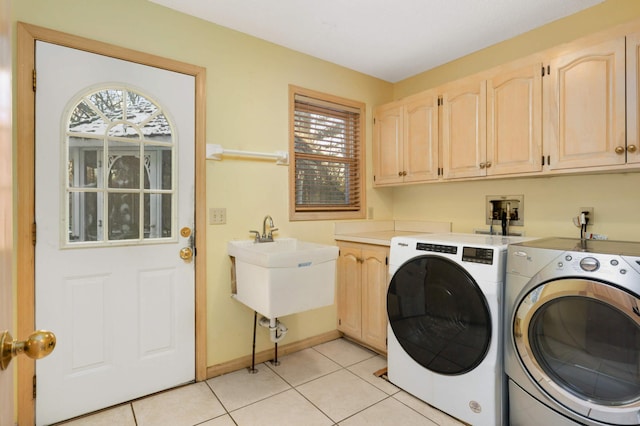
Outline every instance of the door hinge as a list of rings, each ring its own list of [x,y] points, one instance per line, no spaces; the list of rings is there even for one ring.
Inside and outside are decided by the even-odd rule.
[[[32,385],[32,393],[33,399],[36,399],[36,395],[37,393],[36,388],[37,390],[37,384],[36,375],[33,376]]]
[[[338,325],[341,325],[341,319],[338,319]]]
[[[376,119],[374,116],[373,121],[374,126],[376,123]]]
[[[385,265],[388,265],[388,257],[385,257]]]
[[[443,99],[442,97],[438,97],[437,102],[437,106],[442,106],[443,104]]]
[[[37,226],[35,222],[32,225],[32,243],[35,247],[36,244],[37,234]]]
[[[36,84],[37,80],[36,71],[34,68],[32,71],[32,86],[34,93],[36,90]]]
[[[542,159],[542,166],[546,165],[545,164],[545,158],[543,154]]]

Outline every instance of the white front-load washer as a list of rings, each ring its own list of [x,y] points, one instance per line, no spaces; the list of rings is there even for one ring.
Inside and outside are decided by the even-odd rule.
[[[509,246],[505,292],[505,370],[508,380],[509,421],[512,426],[528,426],[542,424],[569,426],[582,425],[600,426],[640,424],[640,242],[585,240],[570,238],[548,238]]]
[[[502,362],[502,303],[507,245],[526,240],[526,238],[449,233],[396,237],[391,240],[389,268],[390,280],[387,296],[388,330],[388,377],[391,382],[420,399],[452,416],[476,426],[494,426],[503,424],[506,411],[504,377]]]

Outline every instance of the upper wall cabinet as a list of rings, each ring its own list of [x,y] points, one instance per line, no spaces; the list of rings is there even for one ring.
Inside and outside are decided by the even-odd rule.
[[[443,175],[444,179],[484,176],[486,171],[486,81],[479,79],[467,78],[442,87],[442,161]]]
[[[486,175],[501,175],[538,172],[542,170],[542,87],[541,62],[535,61],[524,66],[517,67],[505,66],[496,70],[493,76],[487,79],[487,155],[485,165]]]
[[[621,37],[582,48],[552,59],[546,68],[548,75],[544,77],[544,116],[545,130],[544,141],[549,169],[574,169],[598,166],[611,166],[625,163],[626,140],[625,135],[625,37]]]
[[[627,68],[627,108],[626,112],[627,122],[627,143],[624,151],[618,148],[616,152],[620,155],[626,154],[626,162],[634,164],[640,163],[640,65],[640,32],[628,35],[626,40],[627,56],[626,60]]]
[[[506,176],[543,175],[614,170],[625,171],[640,170],[640,34],[638,21],[497,67],[444,85],[411,98],[420,100],[414,109],[407,100],[380,107],[377,111],[374,139],[374,161],[375,185]],[[437,139],[438,113],[440,117],[439,146]],[[436,96],[440,99],[439,113],[436,107]]]
[[[435,92],[429,91],[407,99],[378,107],[374,112],[373,156],[374,186],[382,186],[403,183],[431,181],[438,178],[438,100]]]
[[[542,91],[541,62],[534,62],[522,67],[504,66],[495,70],[488,79],[468,78],[453,83],[442,88],[443,127],[442,131],[443,169],[443,177],[447,179],[527,173],[541,171],[542,123]]]

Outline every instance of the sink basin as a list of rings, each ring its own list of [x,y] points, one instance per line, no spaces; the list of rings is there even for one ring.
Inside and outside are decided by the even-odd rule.
[[[251,240],[228,241],[227,249],[233,263],[232,282],[232,293],[237,300],[268,318],[275,318],[333,304],[335,291],[336,269],[336,260],[338,256],[338,247],[302,241],[292,238],[281,238],[273,242],[257,243]]]

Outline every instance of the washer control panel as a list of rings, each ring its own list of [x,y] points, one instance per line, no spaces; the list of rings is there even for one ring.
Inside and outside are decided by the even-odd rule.
[[[470,247],[464,246],[463,249],[462,260],[469,262],[485,264],[489,265],[493,264],[494,249],[484,248]]]
[[[422,243],[418,242],[416,246],[416,250],[426,251],[431,252],[451,254],[457,254],[458,247],[454,246],[438,244],[428,243]]]
[[[490,265],[492,265],[494,260],[494,250],[490,248],[485,248],[466,246],[462,246],[462,261]],[[416,245],[416,250],[438,253],[457,255],[459,247],[457,246],[429,243],[424,243],[418,242]]]

